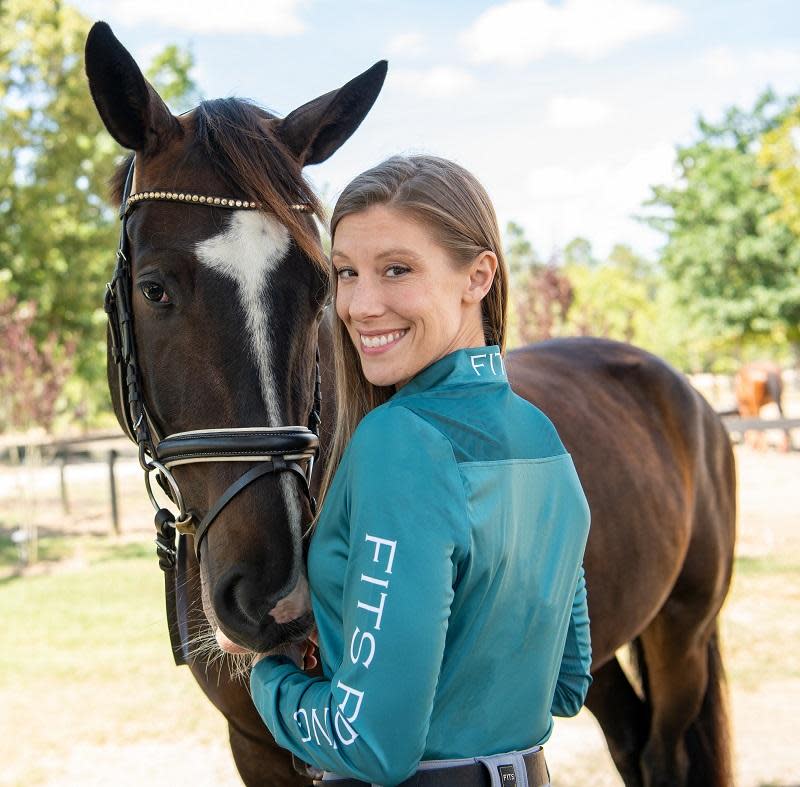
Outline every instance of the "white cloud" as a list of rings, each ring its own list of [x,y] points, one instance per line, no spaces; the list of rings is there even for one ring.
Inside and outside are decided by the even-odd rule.
[[[598,59],[629,42],[651,35],[673,31],[684,18],[679,10],[665,3],[651,0],[567,0],[558,6],[543,0],[512,0],[490,8],[479,16],[459,39],[475,62],[494,62],[510,65],[523,65],[553,54],[565,54],[586,60]]]
[[[78,0],[77,4],[81,11],[95,19],[103,19],[112,24],[129,25],[145,24],[202,34],[239,33],[254,33],[277,36],[297,35],[305,30],[305,25],[298,13],[308,0],[232,0],[228,2],[217,0],[130,0],[115,0],[114,4],[103,0]]]
[[[392,83],[405,91],[427,98],[444,98],[462,94],[471,90],[477,83],[474,77],[468,72],[462,69],[448,66],[439,66],[429,69],[397,69],[390,76]]]
[[[791,50],[776,48],[738,51],[728,47],[716,47],[705,52],[701,58],[701,64],[709,76],[716,78],[736,78],[744,76],[763,80],[791,74],[795,80],[800,72],[800,50]]]
[[[611,113],[611,108],[607,103],[600,100],[587,97],[573,96],[556,96],[549,103],[547,111],[548,122],[555,128],[568,129],[582,129],[600,126],[608,119]]]
[[[600,163],[583,168],[560,166],[537,167],[529,173],[527,184],[528,202],[524,215],[531,230],[531,237],[551,246],[562,247],[577,235],[589,237],[598,253],[605,255],[616,242],[627,242],[647,252],[653,251],[657,238],[653,231],[635,221],[632,217],[642,212],[642,202],[650,197],[650,185],[673,182],[674,149],[671,144],[664,143],[635,152],[627,159],[612,163]]]
[[[390,55],[412,58],[417,57],[423,54],[427,51],[427,43],[424,35],[417,32],[400,33],[392,37],[387,44],[387,50]]]

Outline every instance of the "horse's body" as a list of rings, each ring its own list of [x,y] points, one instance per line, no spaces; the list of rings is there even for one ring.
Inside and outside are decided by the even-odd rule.
[[[308,247],[311,228],[288,214],[288,195],[304,187],[296,177],[302,165],[326,159],[354,131],[376,97],[383,77],[374,67],[342,88],[305,105],[282,120],[231,100],[207,103],[181,119],[172,116],[106,26],[97,25],[87,41],[87,70],[96,104],[111,134],[134,152],[139,192],[155,189],[229,195],[267,205],[263,214],[144,200],[128,224],[132,272],[132,305],[144,395],[154,423],[162,434],[191,428],[299,424],[311,408],[314,349],[320,347],[323,397],[322,446],[328,444],[334,409],[331,353],[318,272]],[[628,786],[723,785],[728,783],[727,727],[720,702],[721,667],[716,641],[716,618],[729,584],[733,552],[735,483],[732,450],[720,421],[683,378],[653,356],[627,345],[595,339],[554,340],[509,353],[507,367],[512,387],[551,417],[573,457],[590,503],[593,521],[585,559],[594,656],[594,681],[586,702],[603,727],[613,757]],[[190,551],[185,575],[190,635],[196,641],[208,638],[209,625],[248,648],[262,651],[305,636],[309,606],[303,559],[307,546],[302,534],[311,512],[294,477],[262,477],[223,509],[202,544],[199,562]],[[202,688],[228,719],[233,754],[245,784],[275,787],[309,784],[310,779],[295,772],[289,754],[277,747],[252,706],[245,682],[232,678],[228,661],[207,662],[198,655],[189,666]],[[191,507],[201,516],[235,477],[227,463],[212,462],[173,473]],[[631,642],[640,659],[644,699],[635,694],[614,655],[617,649]],[[264,182],[247,180],[262,147],[267,150],[259,177],[273,177],[282,185],[275,196]],[[283,604],[298,617],[282,626],[275,611]],[[120,394],[111,375],[113,400],[122,423]],[[235,141],[248,155],[230,157]],[[324,461],[324,450],[313,480],[317,486]]]
[[[779,365],[770,361],[756,361],[743,365],[736,373],[734,384],[737,408],[741,418],[759,418],[762,407],[772,403],[776,404],[780,417],[784,417],[782,402],[783,388],[782,371]],[[749,442],[763,451],[766,443],[764,433],[760,432]],[[788,450],[790,445],[790,435],[786,429],[782,446],[782,450]]]

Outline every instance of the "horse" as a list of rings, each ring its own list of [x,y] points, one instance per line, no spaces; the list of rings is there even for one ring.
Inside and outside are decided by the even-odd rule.
[[[784,418],[782,403],[783,388],[782,371],[779,365],[769,361],[754,361],[739,368],[734,379],[734,386],[738,412],[741,418],[758,419],[763,406],[772,403],[776,404],[780,417]],[[748,442],[763,451],[766,443],[764,433],[760,432],[755,438]],[[781,450],[788,451],[791,444],[789,430],[785,430],[781,446]]]
[[[350,137],[374,103],[387,70],[383,61],[341,87],[301,106],[282,119],[239,99],[207,101],[175,118],[106,24],[96,23],[86,41],[86,69],[92,96],[107,130],[133,154],[115,174],[114,200],[123,204],[122,262],[129,266],[130,308],[115,307],[128,328],[128,340],[109,330],[109,385],[116,418],[136,440],[151,425],[153,435],[173,435],[144,448],[143,465],[149,473],[184,431],[219,449],[210,430],[250,430],[276,440],[274,429],[292,430],[316,409],[314,374],[316,352],[322,401],[319,455],[307,490],[305,471],[266,473],[242,483],[235,464],[219,460],[174,465],[157,475],[180,504],[178,524],[214,515],[214,522],[179,558],[184,605],[179,609],[180,639],[194,643],[186,658],[197,683],[227,719],[234,761],[245,784],[284,787],[310,784],[310,775],[277,746],[254,709],[238,663],[215,650],[215,629],[250,650],[266,651],[306,637],[312,624],[305,566],[309,523],[336,411],[330,331],[335,316],[327,299],[325,265],[311,212],[320,208],[302,179],[301,168],[328,158]],[[730,784],[730,764],[717,619],[731,579],[735,525],[735,466],[730,442],[719,418],[681,375],[653,355],[626,344],[586,337],[552,340],[508,352],[507,369],[512,388],[550,416],[572,455],[591,508],[592,524],[585,559],[593,651],[593,681],[586,703],[602,727],[615,764],[628,787]],[[627,645],[637,657],[640,676],[636,690],[616,656]],[[137,350],[136,362],[120,379],[117,370],[121,344]],[[265,456],[245,454],[245,476],[257,471]],[[289,463],[284,448],[275,461],[280,471]]]

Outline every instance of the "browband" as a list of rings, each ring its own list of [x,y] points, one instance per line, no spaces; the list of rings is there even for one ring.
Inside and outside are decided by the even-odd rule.
[[[199,204],[230,209],[261,209],[262,205],[258,202],[239,199],[180,192],[164,191],[154,191],[138,192],[130,195],[124,203],[121,215],[126,215],[136,204],[142,201],[167,201]],[[289,206],[291,210],[310,213],[314,211],[312,206],[306,203],[296,203]]]

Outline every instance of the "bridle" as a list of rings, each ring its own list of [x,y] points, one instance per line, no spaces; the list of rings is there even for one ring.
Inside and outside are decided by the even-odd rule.
[[[132,159],[126,178],[120,210],[121,228],[113,278],[107,285],[104,305],[109,321],[112,357],[118,372],[119,394],[127,436],[137,444],[139,462],[145,474],[145,487],[155,510],[156,540],[159,565],[165,573],[168,621],[173,652],[177,665],[186,663],[187,653],[178,619],[176,600],[176,564],[186,558],[181,554],[184,535],[193,535],[196,556],[199,562],[201,543],[209,528],[224,507],[240,492],[253,482],[269,473],[292,472],[302,479],[302,487],[309,500],[312,514],[316,514],[316,504],[310,489],[314,460],[318,456],[321,403],[321,387],[318,346],[316,352],[314,399],[307,426],[255,427],[194,430],[160,437],[145,403],[134,333],[132,298],[133,285],[127,230],[128,216],[137,205],[146,201],[170,201],[230,209],[260,209],[259,203],[244,200],[165,191],[150,191],[131,194],[134,166]],[[257,462],[254,466],[228,487],[200,521],[187,507],[179,486],[171,470],[174,466],[202,462]],[[152,488],[152,475],[178,509],[177,516],[159,504]],[[294,210],[310,212],[311,206],[300,204],[289,206]],[[176,530],[182,536],[176,549]]]

